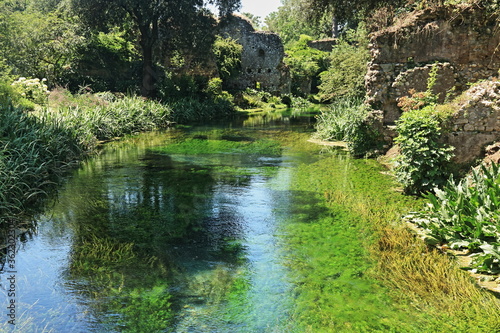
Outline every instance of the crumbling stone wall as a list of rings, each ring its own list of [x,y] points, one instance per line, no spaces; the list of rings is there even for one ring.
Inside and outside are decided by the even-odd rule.
[[[309,41],[307,44],[309,47],[325,52],[332,52],[333,48],[338,44],[338,39],[336,38],[325,38],[325,39]]]
[[[243,46],[241,62],[241,73],[228,84],[236,89],[255,88],[259,85],[261,89],[273,93],[290,93],[291,85],[291,80],[289,70],[286,66],[283,61],[285,55],[284,48],[281,38],[276,33],[261,31],[255,31],[250,21],[243,16],[236,15],[232,15],[222,19],[219,25],[221,34],[225,37],[230,37],[234,39]]]
[[[475,85],[466,91],[457,102],[451,105],[455,111],[448,125],[448,130],[444,137],[445,142],[455,147],[455,162],[460,163],[469,163],[484,155],[484,147],[500,139],[500,82],[496,80],[488,80]]]
[[[372,57],[366,78],[367,101],[374,109],[383,111],[385,124],[390,124],[399,118],[401,112],[397,105],[398,98],[409,95],[407,90],[426,91],[427,79],[431,64],[437,63],[439,67],[437,80],[434,92],[439,93],[442,101],[453,87],[457,94],[466,90],[469,83],[497,76],[500,65],[500,34],[496,16],[472,6],[458,10],[446,7],[416,11],[393,26],[373,34],[370,45]]]

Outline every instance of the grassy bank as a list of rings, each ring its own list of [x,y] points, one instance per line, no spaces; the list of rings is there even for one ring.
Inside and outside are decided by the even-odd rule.
[[[29,213],[47,198],[48,194],[56,190],[62,176],[68,169],[95,152],[100,142],[109,140],[140,132],[164,128],[176,123],[194,122],[228,115],[233,112],[233,107],[224,100],[196,101],[180,101],[167,105],[137,97],[118,97],[107,93],[96,95],[89,94],[74,96],[63,90],[57,90],[50,95],[47,105],[35,108],[35,111],[27,111],[19,106],[15,107],[5,98],[0,106],[0,216],[4,222]]]

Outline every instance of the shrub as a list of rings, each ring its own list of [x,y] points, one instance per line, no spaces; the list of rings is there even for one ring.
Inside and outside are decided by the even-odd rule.
[[[216,61],[219,74],[222,80],[225,81],[233,77],[238,73],[241,68],[241,56],[243,47],[239,44],[232,38],[224,38],[217,36],[212,48],[212,52],[214,53]]]
[[[275,96],[268,92],[264,91],[247,88],[242,94],[243,104],[242,102],[240,106],[245,108],[248,107],[261,108],[265,108],[266,106],[275,107],[279,104],[283,104],[285,106],[280,97]]]
[[[13,88],[9,83],[0,81],[0,106],[6,106],[12,103],[14,98],[15,93]]]
[[[195,122],[205,120],[210,120],[224,117],[232,115],[235,111],[234,106],[230,100],[221,96],[220,98],[208,99],[203,101],[196,99],[188,98],[180,99],[170,104],[173,110],[172,116],[172,120],[178,123],[184,124],[190,122]]]
[[[37,78],[29,79],[21,77],[13,82],[12,85],[14,92],[21,96],[18,102],[19,103],[29,109],[33,109],[35,105],[46,105],[48,100],[48,96],[50,93],[46,84],[46,80],[45,78],[41,80]]]
[[[430,191],[434,188],[444,184],[448,178],[450,162],[453,148],[447,146],[440,142],[441,133],[440,120],[434,106],[428,106],[421,110],[414,110],[405,112],[397,122],[398,137],[394,140],[400,146],[400,154],[396,160],[394,171],[397,179],[403,186],[405,193],[410,194],[419,194]]]
[[[305,95],[317,91],[317,76],[328,68],[328,53],[309,47],[308,42],[314,39],[306,35],[301,35],[298,41],[292,44],[286,51],[288,56],[285,58],[285,62],[290,69],[290,71],[292,78],[292,93],[295,95]]]

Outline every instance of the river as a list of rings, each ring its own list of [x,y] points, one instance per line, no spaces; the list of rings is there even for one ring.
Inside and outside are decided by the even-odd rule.
[[[347,230],[359,235],[361,229],[347,216],[340,225],[334,223],[343,213],[332,213],[325,203],[326,191],[315,188],[313,176],[317,171],[308,167],[327,158],[338,171],[361,167],[364,172],[380,173],[380,169],[369,161],[353,162],[340,147],[325,147],[308,142],[313,128],[313,118],[309,113],[301,114],[288,111],[257,114],[221,124],[180,127],[162,132],[147,133],[104,145],[101,152],[67,177],[58,195],[44,212],[34,218],[32,230],[16,230],[16,250],[12,267],[6,265],[0,275],[2,289],[0,330],[7,332],[293,332],[311,331],[323,324],[326,332],[335,325],[317,323],[339,320],[342,327],[369,327],[380,329],[391,318],[389,302],[379,284],[363,278],[365,252],[359,245],[360,239],[344,246]],[[315,286],[334,298],[330,302],[316,295],[309,301],[303,285]],[[309,316],[315,306],[321,306],[335,317],[323,320]],[[299,186],[295,183],[306,170],[311,183]],[[308,247],[307,242],[323,243],[324,248]],[[322,277],[320,269],[331,269]],[[316,275],[322,282],[309,280]]]

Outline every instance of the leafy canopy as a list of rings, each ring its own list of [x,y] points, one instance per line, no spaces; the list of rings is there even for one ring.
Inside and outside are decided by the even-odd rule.
[[[187,34],[192,31],[191,26],[192,18],[198,16],[200,12],[206,11],[203,5],[208,4],[216,5],[221,15],[226,15],[239,8],[241,0],[182,0],[178,1],[156,0],[149,1],[137,0],[72,0],[73,9],[85,23],[92,27],[103,30],[108,29],[114,25],[131,24],[137,33],[143,63],[142,68],[141,93],[145,96],[152,96],[155,91],[155,84],[158,79],[159,75],[155,66],[154,49],[161,35],[163,39],[168,40],[173,39],[177,36]]]

